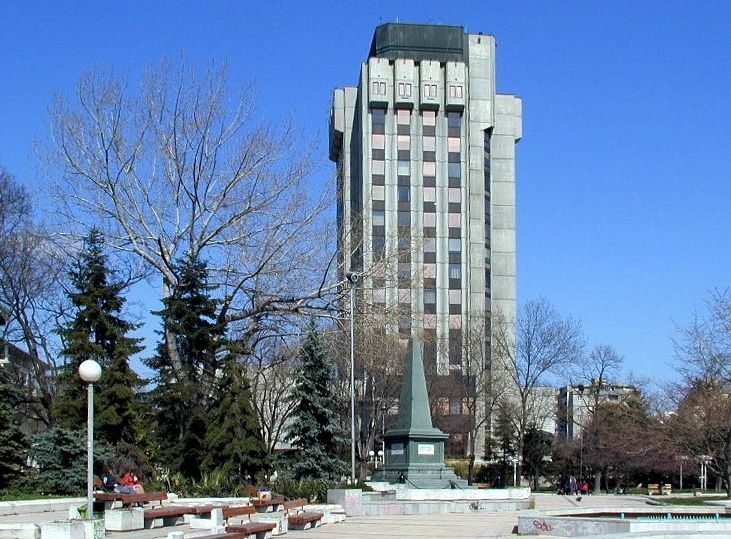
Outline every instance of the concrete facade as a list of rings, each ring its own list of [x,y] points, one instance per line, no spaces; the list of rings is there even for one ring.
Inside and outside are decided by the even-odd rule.
[[[417,336],[425,341],[425,367],[428,377],[459,377],[481,369],[490,359],[491,315],[499,310],[511,322],[516,315],[515,147],[522,135],[522,101],[516,96],[496,93],[494,36],[464,33],[461,27],[424,25],[388,24],[377,27],[368,60],[361,64],[358,86],[335,89],[330,122],[330,157],[337,165],[337,217],[340,272],[358,272],[364,276],[358,298],[377,312],[397,312],[397,323],[384,315],[384,323],[405,340]],[[477,416],[484,413],[484,394],[475,394]],[[485,432],[477,438],[476,456],[484,453]]]
[[[586,385],[580,384],[559,388],[557,399],[557,413],[556,432],[557,436],[572,439],[580,436],[583,426],[588,423],[596,406],[606,402],[622,402],[628,397],[638,395],[638,390],[636,386],[624,384],[602,382],[601,384],[594,383]]]

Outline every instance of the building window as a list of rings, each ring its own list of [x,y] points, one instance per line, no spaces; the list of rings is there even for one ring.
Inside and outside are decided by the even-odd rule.
[[[385,250],[385,236],[373,236],[372,241],[373,252],[373,256],[375,260],[380,260],[383,258]]]
[[[430,162],[424,161],[422,165],[422,172],[424,177],[436,177],[436,162]]]
[[[463,98],[463,86],[461,85],[450,85],[450,97],[453,98],[459,98],[459,99]]]
[[[424,248],[424,253],[436,253],[436,238],[424,238],[423,242]]]
[[[462,405],[461,398],[454,397],[449,400],[449,411],[450,415],[460,415],[461,413]]]
[[[456,290],[452,289],[448,290],[449,303],[452,304],[456,305],[461,303],[461,290],[457,289]]]
[[[375,208],[372,212],[372,226],[385,226],[385,210],[375,210]]]
[[[457,188],[449,188],[448,191],[448,202],[451,203],[460,203],[461,201],[461,189]]]
[[[373,290],[373,301],[376,303],[385,303],[385,289],[379,288]]]
[[[451,253],[460,253],[461,251],[461,239],[457,238],[450,238],[448,241],[448,252]]]
[[[410,190],[411,192],[410,186],[406,185],[398,186],[398,202],[406,202],[410,201]]]
[[[453,264],[449,264],[449,279],[461,279],[461,264],[451,263]]]
[[[437,85],[435,84],[426,84],[423,86],[424,90],[424,97],[428,99],[437,99],[438,96],[437,91]]]
[[[404,83],[402,82],[398,84],[398,92],[400,97],[411,97],[412,87],[411,83]]]
[[[461,214],[459,213],[449,213],[448,216],[448,224],[449,228],[454,228],[461,227]]]
[[[455,178],[461,178],[461,165],[459,162],[455,163],[451,161],[448,165],[448,176],[450,179]]]
[[[398,303],[403,304],[411,304],[411,288],[399,288],[397,294],[398,299]],[[409,264],[399,264],[399,276],[401,276],[402,266],[406,266],[404,271],[406,280],[410,279],[410,271]]]
[[[397,135],[397,149],[400,151],[410,151],[410,135]]]
[[[385,96],[386,94],[386,82],[380,81],[372,81],[372,94],[375,95],[380,95]]]
[[[425,288],[424,291],[424,303],[427,304],[436,304],[436,289],[432,288]]]
[[[410,211],[406,210],[407,211],[398,211],[397,216],[398,227],[399,226],[409,226],[410,224]]]
[[[448,153],[457,153],[461,152],[461,138],[457,137],[448,137]]]
[[[397,243],[399,251],[403,251],[410,250],[411,246],[411,240],[410,236],[402,235],[403,236],[399,236]]]
[[[448,137],[460,137],[461,133],[461,112],[452,111],[447,112],[448,128]]]
[[[449,329],[449,348],[450,364],[458,365],[461,364],[462,348],[462,333],[461,329]]]
[[[385,109],[371,109],[372,127],[372,134],[385,134]]]
[[[410,173],[410,161],[397,161],[397,174],[400,176],[408,176]]]
[[[410,123],[411,111],[409,110],[399,109],[396,114],[397,120],[397,125],[409,125]]]

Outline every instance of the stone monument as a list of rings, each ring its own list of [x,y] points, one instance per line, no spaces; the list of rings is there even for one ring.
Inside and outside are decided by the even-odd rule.
[[[409,340],[407,363],[403,376],[399,404],[398,420],[395,428],[387,431],[384,436],[385,456],[385,465],[373,473],[372,482],[404,483],[407,487],[424,489],[469,488],[466,481],[457,477],[452,469],[444,465],[444,442],[449,436],[433,426],[431,416],[422,356],[423,344],[419,339]]]

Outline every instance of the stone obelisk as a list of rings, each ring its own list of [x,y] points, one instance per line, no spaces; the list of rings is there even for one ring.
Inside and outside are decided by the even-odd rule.
[[[399,404],[398,420],[395,428],[387,431],[384,436],[385,454],[385,465],[373,474],[372,481],[377,482],[402,483],[412,488],[468,488],[466,481],[458,478],[452,469],[444,465],[444,443],[449,436],[433,426],[431,416],[422,356],[423,343],[419,340],[414,339],[409,342],[406,367],[402,380]]]

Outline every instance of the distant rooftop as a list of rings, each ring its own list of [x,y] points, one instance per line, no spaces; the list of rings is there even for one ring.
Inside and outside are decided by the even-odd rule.
[[[374,57],[392,59],[403,58],[412,59],[416,61],[426,60],[466,62],[468,57],[466,37],[462,26],[453,26],[421,24],[387,23],[376,28],[369,53],[369,58]]]

